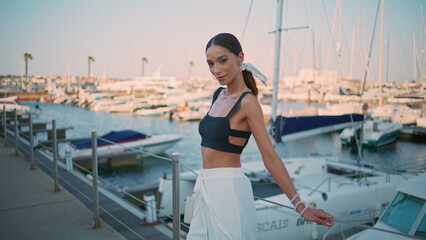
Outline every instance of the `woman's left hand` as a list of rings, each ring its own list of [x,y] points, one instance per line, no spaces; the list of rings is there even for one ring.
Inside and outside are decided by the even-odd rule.
[[[333,226],[334,222],[334,217],[330,214],[321,209],[315,209],[309,208],[307,209],[306,209],[302,216],[303,218],[312,222],[314,222],[320,225],[324,225],[330,228]]]

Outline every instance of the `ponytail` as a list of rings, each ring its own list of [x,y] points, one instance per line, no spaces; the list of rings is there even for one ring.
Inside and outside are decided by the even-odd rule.
[[[248,70],[243,70],[242,72],[244,81],[247,86],[256,97],[257,97],[258,93],[258,89],[254,78],[251,72],[247,71]]]

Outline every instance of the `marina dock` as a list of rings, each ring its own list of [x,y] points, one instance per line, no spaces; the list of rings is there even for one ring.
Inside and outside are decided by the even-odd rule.
[[[0,235],[2,239],[84,239],[94,240],[99,239],[145,239],[168,240],[172,238],[167,233],[160,231],[157,227],[141,226],[140,218],[99,192],[100,208],[99,213],[100,219],[100,228],[92,228],[94,220],[92,212],[91,187],[74,176],[64,169],[59,168],[59,191],[55,192],[52,176],[51,163],[36,153],[36,170],[30,170],[30,162],[26,156],[15,156],[14,147],[3,145],[4,139],[2,138],[0,149],[0,162],[2,166],[0,170]]]

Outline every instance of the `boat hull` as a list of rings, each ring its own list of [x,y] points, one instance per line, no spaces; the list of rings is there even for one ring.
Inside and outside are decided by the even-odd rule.
[[[367,140],[362,142],[363,146],[372,147],[380,147],[391,143],[395,141],[396,141],[399,129],[382,135],[377,139],[373,140]]]
[[[359,123],[363,121],[363,115],[359,114],[345,114],[347,115],[327,116],[312,116],[290,117],[278,116],[274,124],[274,138],[277,142],[281,142],[298,139],[311,136],[335,131],[350,127],[354,125],[354,123]]]
[[[377,119],[375,120],[368,120],[363,124],[362,138],[361,136],[363,146],[372,147],[380,147],[395,141],[397,139],[398,133],[402,128],[402,125],[397,123],[387,122]]]
[[[160,154],[162,153],[182,139],[182,136],[178,134],[164,134],[162,135],[153,135],[148,138],[139,140],[125,142],[117,144],[112,144],[100,147],[97,148],[98,157],[103,157],[125,155],[135,155],[146,156],[152,154]],[[78,149],[73,148],[70,144],[62,153],[62,158],[65,158],[65,153],[67,150],[70,151],[72,157],[75,161],[86,159],[91,157],[92,153],[92,148]]]

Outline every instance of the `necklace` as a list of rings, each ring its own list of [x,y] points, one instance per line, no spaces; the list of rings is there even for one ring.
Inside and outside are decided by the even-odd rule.
[[[232,98],[230,99],[234,99],[238,97],[243,93],[248,90],[251,91],[249,88],[246,88],[241,91],[237,93],[229,94],[227,94],[228,92],[227,88],[223,95],[225,99]]]

